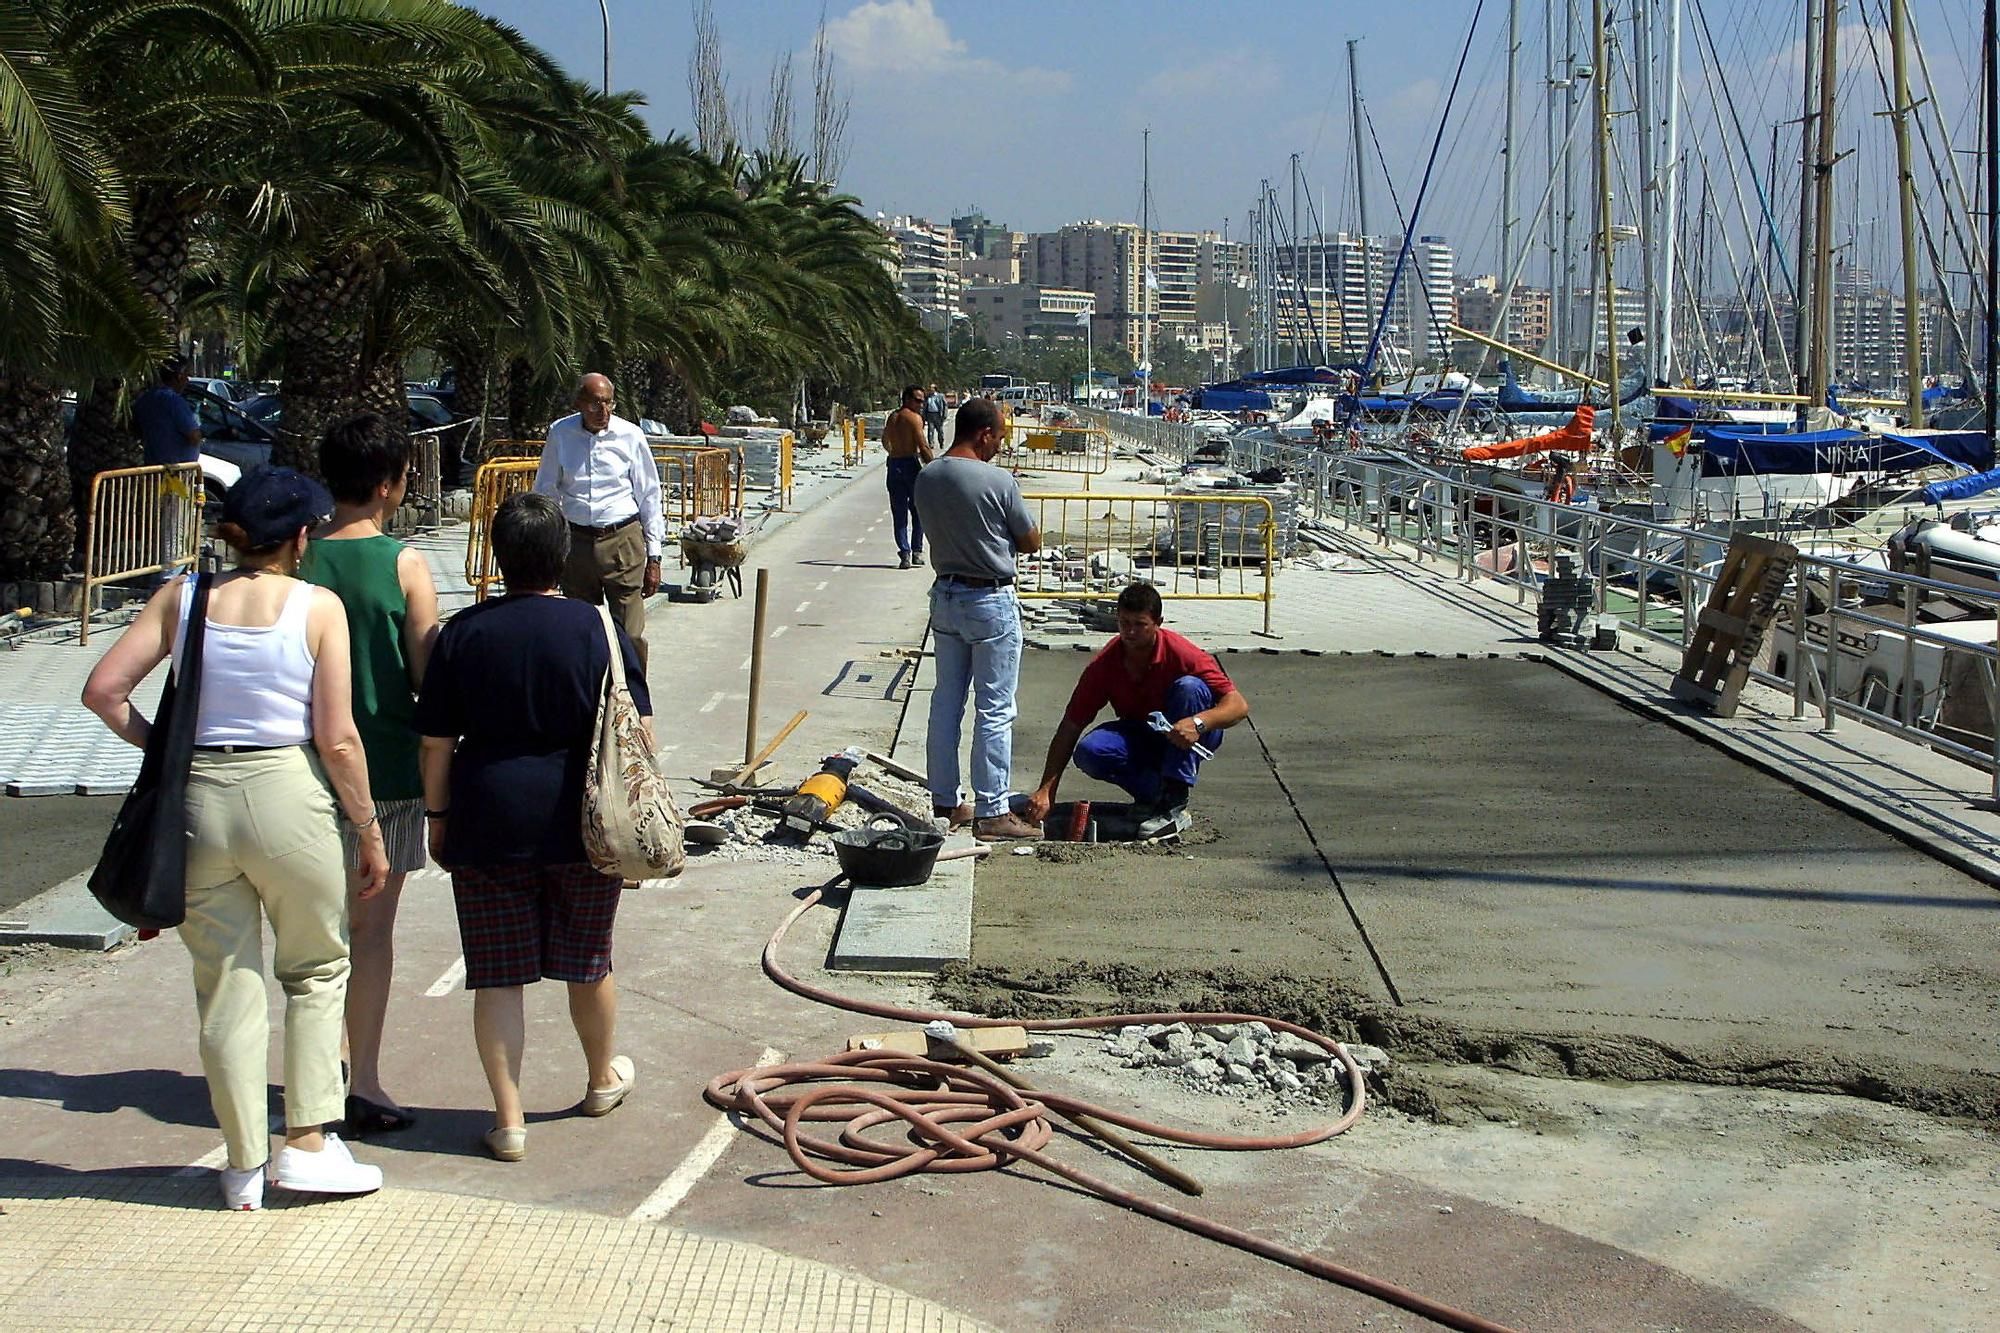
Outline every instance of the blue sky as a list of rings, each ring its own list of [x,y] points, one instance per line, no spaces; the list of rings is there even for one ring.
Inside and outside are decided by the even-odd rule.
[[[1312,0],[826,0],[828,33],[852,107],[844,187],[870,210],[941,218],[974,207],[1021,230],[1048,229],[1079,218],[1137,219],[1140,193],[1140,130],[1151,126],[1155,224],[1223,228],[1239,238],[1263,177],[1270,179],[1290,213],[1289,155],[1299,153],[1310,192],[1328,229],[1354,225],[1354,198],[1344,39],[1361,37],[1361,83],[1374,131],[1404,208],[1411,205],[1476,0],[1410,0],[1377,6]],[[1707,0],[1703,15],[1689,2],[1683,63],[1691,151],[1708,156],[1712,206],[1738,229],[1759,210],[1752,187],[1739,205],[1736,136],[1720,90],[1726,85],[1761,173],[1766,170],[1772,123],[1798,114],[1798,0]],[[1468,272],[1496,265],[1505,3],[1487,0],[1421,229],[1450,236]],[[1842,142],[1858,151],[1840,170],[1854,255],[1886,271],[1894,240],[1887,130],[1861,15],[1874,19],[1876,0],[1845,7]],[[713,0],[733,102],[748,111],[750,141],[760,139],[771,62],[791,52],[801,121],[809,115],[810,49],[823,11],[820,0]],[[642,91],[656,132],[691,130],[687,69],[693,27],[689,0],[611,0],[614,86]],[[602,28],[594,0],[481,0],[473,6],[517,27],[581,77],[598,76]],[[1964,70],[1977,41],[1972,0],[1914,0],[1913,11],[1956,137],[1969,102]],[[1532,217],[1545,182],[1542,1],[1522,0],[1518,216]],[[1371,231],[1397,230],[1374,143],[1368,143]],[[1779,216],[1798,171],[1780,169]],[[1630,86],[1613,84],[1620,110],[1632,107]],[[1715,42],[1711,59],[1698,21],[1705,16]],[[1700,192],[1691,155],[1690,203]]]

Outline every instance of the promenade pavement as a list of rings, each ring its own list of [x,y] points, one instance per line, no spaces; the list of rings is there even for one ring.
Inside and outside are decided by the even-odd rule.
[[[529,999],[529,1159],[515,1166],[489,1161],[477,1146],[490,1114],[474,1054],[448,887],[437,871],[420,872],[405,889],[384,1081],[421,1119],[413,1130],[363,1145],[358,1155],[384,1166],[390,1187],[374,1199],[273,1208],[257,1216],[210,1211],[217,1138],[201,1079],[183,954],[169,937],[48,969],[25,959],[0,979],[0,1327],[548,1327],[560,1313],[579,1326],[1147,1328],[1416,1328],[1423,1322],[1370,1300],[1164,1227],[1024,1172],[908,1179],[863,1189],[818,1188],[794,1170],[779,1146],[706,1107],[699,1088],[718,1071],[838,1050],[847,1034],[885,1027],[778,991],[757,970],[757,950],[796,896],[832,876],[832,860],[805,867],[696,859],[685,876],[628,894],[618,922],[622,1044],[640,1070],[633,1100],[602,1122],[571,1115],[583,1078],[558,993],[541,986]],[[1435,1185],[1373,1169],[1337,1140],[1297,1152],[1238,1155],[1165,1150],[1211,1185],[1196,1209],[1522,1326],[1740,1328],[1794,1327],[1771,1310],[1609,1245]],[[896,570],[879,472],[872,465],[756,545],[751,563],[772,571],[772,617],[759,735],[810,709],[773,768],[788,782],[847,744],[889,749],[920,765],[926,573]],[[1354,570],[1284,573],[1277,643],[1244,630],[1240,645],[1342,651],[1519,652],[1520,613],[1358,549]],[[751,609],[749,597],[705,606],[654,606],[652,677],[668,771],[682,781],[743,755]],[[785,958],[803,976],[857,996],[922,1003],[920,984],[824,973],[836,912],[810,912],[793,932]],[[1174,608],[1174,623],[1229,639],[1236,608]],[[1257,1109],[1226,1104],[1206,1128],[1268,1128]],[[1143,1095],[1109,1075],[1093,1080],[1093,1094],[1145,1111]],[[1055,1150],[1087,1162],[1082,1144]]]

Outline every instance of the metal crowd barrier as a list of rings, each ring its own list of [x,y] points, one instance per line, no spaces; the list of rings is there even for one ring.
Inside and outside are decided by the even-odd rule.
[[[97,589],[106,583],[194,566],[198,556],[205,489],[199,463],[134,467],[100,472],[93,476],[86,521],[79,643],[87,645]]]
[[[1112,454],[1110,435],[1102,428],[1087,426],[1024,426],[1017,423],[1010,436],[1008,463],[1016,474],[1026,471],[1083,475],[1086,490],[1090,485],[1090,478],[1103,475],[1108,470]]]
[[[866,458],[866,424],[860,417],[848,417],[839,422],[842,444],[842,466],[846,468],[858,467]]]
[[[1075,409],[1081,419],[1107,431],[1114,440],[1146,451],[1170,456],[1182,462],[1191,461],[1196,450],[1211,439],[1209,432],[1191,423],[1167,421],[1161,418],[1087,407]]]
[[[532,458],[502,458],[482,464],[475,473],[466,549],[465,576],[475,591],[475,599],[483,602],[492,584],[501,581],[490,542],[491,523],[499,507],[508,497],[531,490],[540,461]]]
[[[1194,495],[1067,493],[1028,493],[1024,497],[1042,533],[1043,552],[1017,557],[1016,589],[1019,597],[1046,600],[1112,596],[1139,577],[1149,579],[1167,599],[1256,601],[1263,604],[1263,632],[1270,633],[1276,560],[1274,511],[1269,498],[1225,493]]]
[[[742,511],[743,481],[738,453],[720,447],[655,443],[651,447],[661,480],[663,511],[669,526],[684,526],[698,517],[734,515]]]
[[[443,484],[442,435],[456,429],[455,425],[427,428],[410,432],[411,448],[410,479],[403,506],[418,513],[417,521],[408,531],[434,530],[441,524]]]
[[[1752,666],[1751,679],[1790,694],[1794,721],[1818,712],[1822,732],[1833,733],[1844,716],[1942,752],[1993,775],[1993,796],[2000,801],[2000,632],[1982,628],[2000,620],[2000,592],[1860,565],[1831,555],[1825,537],[1763,532],[1802,547],[1780,611],[1765,639],[1770,653]],[[1724,561],[1728,531],[1699,531],[1542,499],[1375,461],[1335,457],[1329,466],[1328,513],[1345,527],[1367,533],[1379,544],[1405,546],[1418,560],[1449,561],[1462,580],[1492,579],[1514,588],[1516,602],[1524,605],[1557,553],[1574,552],[1593,579],[1595,613],[1616,615],[1620,627],[1679,653],[1686,650]],[[1947,599],[1963,611],[1958,620],[1925,620],[1925,607],[1933,598]]]
[[[539,459],[545,443],[543,438],[527,439],[498,439],[490,441],[486,456],[488,462],[524,459]]]

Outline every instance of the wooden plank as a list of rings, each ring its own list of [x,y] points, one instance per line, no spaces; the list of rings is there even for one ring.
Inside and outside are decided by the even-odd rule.
[[[1028,1048],[1028,1035],[1025,1028],[1018,1026],[959,1028],[957,1032],[957,1041],[992,1058],[1003,1059],[1025,1055]],[[847,1039],[845,1050],[882,1050],[917,1056],[930,1055],[931,1046],[922,1027],[894,1031],[854,1035]]]

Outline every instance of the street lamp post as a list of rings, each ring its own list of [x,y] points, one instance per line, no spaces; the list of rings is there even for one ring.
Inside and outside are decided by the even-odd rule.
[[[603,30],[602,93],[608,97],[611,79],[611,32],[608,0],[599,0]]]

